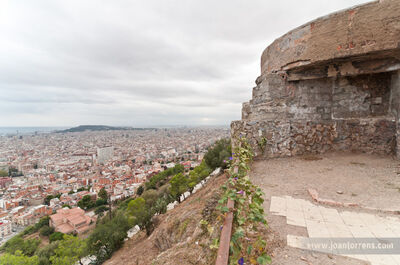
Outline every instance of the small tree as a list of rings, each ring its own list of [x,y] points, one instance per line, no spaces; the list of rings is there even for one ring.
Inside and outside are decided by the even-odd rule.
[[[180,197],[188,188],[188,184],[187,177],[185,176],[181,173],[180,173],[176,175],[170,180],[170,192],[173,197],[180,203],[181,202]]]
[[[91,208],[95,206],[95,204],[92,200],[90,195],[86,195],[78,202],[78,206],[82,209],[86,209]]]
[[[227,139],[221,139],[216,142],[213,147],[208,150],[204,157],[204,160],[208,167],[213,170],[217,168],[218,167],[226,168],[227,164],[223,160],[228,160],[231,156],[231,141]]]
[[[103,205],[100,206],[95,209],[95,214],[99,214],[104,212],[108,210],[109,208],[107,206]]]
[[[139,186],[136,192],[136,194],[140,196],[144,191],[144,189],[142,185],[140,186]]]
[[[82,240],[77,237],[69,235],[64,235],[64,240],[60,241],[59,245],[55,251],[55,255],[49,258],[53,265],[67,265],[74,264],[79,261],[79,264],[83,264],[81,259],[87,255],[87,251],[86,240]]]
[[[154,203],[155,203],[159,196],[158,192],[155,190],[151,189],[144,192],[141,197],[145,200],[147,208],[151,208]]]
[[[98,196],[98,197],[106,201],[107,201],[108,197],[108,194],[104,187],[99,191]]]
[[[54,232],[54,228],[48,226],[44,226],[39,230],[40,235],[44,236],[48,236],[52,234]]]
[[[198,174],[193,170],[192,170],[189,175],[188,182],[188,186],[190,193],[192,193],[195,186],[196,186],[200,179],[199,178]]]
[[[129,202],[127,211],[133,219],[133,225],[137,225],[142,229],[146,229],[147,236],[148,235],[150,235],[151,231],[152,224],[151,221],[153,214],[152,210],[146,206],[146,201],[142,198],[140,197],[133,200]]]
[[[55,249],[57,249],[58,245],[59,242],[51,242],[51,243],[42,247],[36,251],[35,255],[37,255],[39,259],[39,264],[42,265],[51,265],[50,260],[49,260],[51,256],[55,255]]]
[[[146,218],[146,214],[147,210],[146,205],[146,201],[142,198],[139,197],[129,202],[127,212],[133,217],[134,223],[134,225],[137,225],[142,226],[143,223]]]
[[[57,240],[62,240],[64,239],[63,235],[64,237],[64,234],[60,232],[56,232],[52,233],[49,237],[50,242],[59,241]]]
[[[115,216],[111,221],[108,219],[102,219],[88,239],[88,247],[90,254],[95,255],[97,259],[95,264],[101,264],[105,260],[111,256],[113,252],[121,247],[127,235],[127,231],[128,231],[130,227],[129,222],[126,216],[122,212],[117,212]]]
[[[158,214],[162,214],[166,212],[167,210],[167,203],[166,199],[162,198],[158,198],[154,204],[152,208],[154,212],[154,213]]]

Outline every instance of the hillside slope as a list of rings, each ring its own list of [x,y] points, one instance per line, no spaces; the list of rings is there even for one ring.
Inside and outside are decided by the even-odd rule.
[[[180,265],[207,264],[214,264],[216,255],[216,250],[209,249],[213,239],[219,237],[219,228],[222,222],[218,217],[215,208],[220,197],[221,193],[220,187],[226,180],[226,176],[222,175],[217,177],[214,177],[207,182],[204,187],[190,197],[172,210],[164,214],[158,216],[157,226],[154,231],[148,238],[144,232],[139,233],[127,241],[122,248],[118,251],[104,264],[109,265],[116,265],[120,264],[129,265],[155,265],[160,264],[170,265],[179,263]],[[210,225],[208,228],[202,228],[199,221],[203,219],[208,221]]]

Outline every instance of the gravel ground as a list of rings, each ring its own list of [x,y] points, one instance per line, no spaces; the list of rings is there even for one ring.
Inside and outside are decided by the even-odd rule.
[[[390,214],[377,211],[366,210],[362,207],[368,207],[389,210],[400,210],[400,162],[390,157],[386,157],[362,154],[350,154],[334,153],[317,156],[271,159],[272,160],[255,161],[252,166],[251,176],[254,182],[260,186],[265,191],[265,208],[270,228],[269,242],[273,251],[272,264],[369,264],[362,261],[334,255],[330,255],[291,248],[286,245],[286,235],[291,234],[303,236],[308,236],[305,228],[287,225],[285,217],[269,215],[270,196],[290,195],[295,198],[302,198],[312,201],[306,189],[313,188],[319,192],[319,197],[340,202],[357,203],[362,206],[349,209],[355,211],[373,212],[379,215],[390,215]],[[336,208],[340,210],[350,210],[347,208]]]

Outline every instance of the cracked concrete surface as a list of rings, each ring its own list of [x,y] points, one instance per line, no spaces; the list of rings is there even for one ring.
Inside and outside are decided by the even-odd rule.
[[[307,200],[294,198],[290,196],[285,196],[281,197],[275,196],[271,196],[270,213],[276,215],[285,216],[288,224],[307,228],[309,238],[325,238],[329,239],[342,238],[348,238],[357,241],[357,239],[368,238],[376,239],[377,244],[379,238],[387,238],[400,237],[400,219],[395,217],[384,217],[372,214],[347,211],[339,211],[336,209],[316,205]],[[386,254],[378,255],[373,255],[366,253],[365,255],[359,254],[338,254],[353,258],[367,261],[374,265],[400,265],[400,253],[397,255],[390,255]],[[288,234],[287,237],[287,244],[292,247],[313,250],[310,246],[302,243],[306,241],[304,237]]]

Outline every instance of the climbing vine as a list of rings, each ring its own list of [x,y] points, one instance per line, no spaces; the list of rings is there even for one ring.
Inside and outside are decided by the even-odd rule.
[[[263,155],[265,152],[265,148],[267,143],[267,139],[265,137],[261,137],[261,139],[257,141],[258,146],[260,149]]]
[[[250,168],[250,164],[253,158],[253,153],[250,145],[244,137],[238,140],[239,144],[234,149],[234,153],[230,159],[229,178],[226,184],[221,187],[224,191],[222,198],[219,201],[218,209],[223,213],[230,211],[226,205],[229,197],[235,204],[233,226],[233,230],[230,245],[230,264],[266,264],[272,261],[266,250],[266,242],[258,232],[260,227],[267,227],[267,222],[265,218],[263,206],[264,199],[262,197],[264,194],[260,188],[252,183],[248,175]]]

